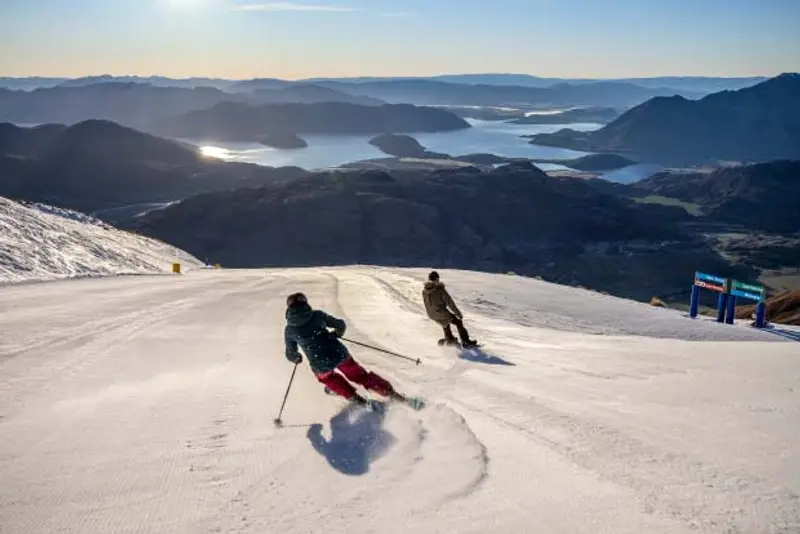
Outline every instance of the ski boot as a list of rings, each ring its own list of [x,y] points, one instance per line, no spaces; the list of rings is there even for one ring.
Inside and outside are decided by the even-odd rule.
[[[465,349],[476,348],[480,346],[477,340],[469,340],[461,343],[461,347]]]
[[[365,408],[367,411],[381,413],[385,412],[386,408],[385,404],[379,401],[372,399],[367,399],[357,394],[349,400],[353,403]]]
[[[393,391],[390,395],[390,399],[393,401],[405,404],[413,409],[418,411],[424,408],[425,404],[424,400],[419,397],[407,397],[401,394]]]
[[[444,346],[461,347],[461,345],[457,339],[453,338],[453,339],[442,338],[438,340],[438,345],[440,346]]]

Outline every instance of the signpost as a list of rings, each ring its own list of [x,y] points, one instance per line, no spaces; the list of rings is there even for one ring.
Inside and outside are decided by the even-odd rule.
[[[730,324],[734,324],[737,297],[757,301],[755,327],[763,329],[766,325],[766,289],[760,285],[755,285],[704,273],[697,271],[695,275],[691,291],[690,308],[690,317],[696,318],[698,314],[700,289],[705,289],[719,293],[717,308],[717,322]]]
[[[765,302],[766,296],[766,289],[762,286],[749,284],[732,279],[731,284],[730,294],[728,302],[727,319],[727,324],[733,324],[735,317],[735,309],[737,297],[746,299],[757,302],[756,307],[756,313],[755,326],[763,329],[766,325],[766,306]]]
[[[726,304],[728,299],[727,291],[728,287],[728,283],[727,279],[717,276],[699,272],[695,273],[694,281],[692,286],[690,304],[690,317],[695,318],[698,316],[700,288],[705,289],[719,293],[717,311],[717,322],[723,323],[725,319]]]

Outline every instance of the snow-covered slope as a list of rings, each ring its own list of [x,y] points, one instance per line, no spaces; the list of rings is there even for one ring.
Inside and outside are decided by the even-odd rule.
[[[3,286],[0,297],[0,531],[18,533],[290,533],[487,533],[491,532],[592,533],[800,532],[800,345],[768,332],[684,318],[680,313],[514,276],[439,271],[461,306],[470,332],[484,343],[485,352],[471,355],[436,346],[441,330],[422,315],[419,293],[425,271],[351,268],[232,271],[199,269],[181,277],[121,277]],[[313,304],[348,321],[346,337],[423,359],[421,366],[352,344],[353,356],[407,393],[425,395],[430,405],[420,413],[395,405],[385,417],[347,409],[343,400],[325,394],[304,362],[297,371],[278,430],[273,426],[293,368],[283,357],[284,296],[298,289],[307,292]]]
[[[172,263],[178,260],[182,265],[182,270],[201,266],[202,262],[181,250],[152,239],[116,229],[82,213],[40,204],[24,205],[0,196],[0,283],[32,280],[55,279],[82,276],[96,276],[120,274],[148,274],[168,272],[172,269]]]

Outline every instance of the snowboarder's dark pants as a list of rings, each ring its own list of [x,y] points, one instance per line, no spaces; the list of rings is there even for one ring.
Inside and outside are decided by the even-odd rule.
[[[347,399],[351,399],[356,394],[356,390],[348,380],[360,385],[366,389],[374,391],[379,394],[387,397],[391,396],[394,392],[393,386],[386,380],[382,377],[372,372],[366,370],[349,355],[336,369],[328,372],[316,374],[318,381],[324,384],[333,392]]]
[[[451,314],[449,323],[442,324],[443,332],[444,330],[445,339],[449,341],[454,341],[455,339],[451,329],[451,324],[455,325],[462,343],[465,343],[470,341],[469,335],[463,324],[462,320]]]

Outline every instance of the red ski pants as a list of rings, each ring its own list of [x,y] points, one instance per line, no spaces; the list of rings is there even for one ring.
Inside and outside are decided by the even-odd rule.
[[[356,390],[348,380],[360,385],[381,395],[389,397],[394,390],[392,386],[387,380],[374,373],[367,371],[349,355],[337,368],[331,371],[317,374],[318,381],[325,385],[333,392],[348,399],[356,394]]]

